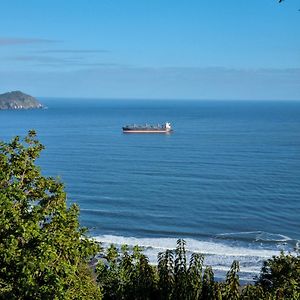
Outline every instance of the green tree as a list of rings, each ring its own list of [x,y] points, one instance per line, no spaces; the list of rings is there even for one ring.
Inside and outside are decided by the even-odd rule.
[[[35,131],[30,131],[27,137],[22,142],[18,136],[9,143],[1,142],[0,147],[0,298],[5,299],[101,299],[101,291],[95,283],[88,264],[91,257],[99,250],[99,245],[87,238],[85,229],[80,227],[78,219],[79,209],[77,205],[72,205],[68,208],[66,202],[66,197],[63,184],[54,178],[42,176],[40,169],[34,164],[44,147],[37,139]]]
[[[262,288],[263,287],[251,285],[250,284],[246,286],[245,286],[242,291],[241,299],[246,300],[266,300],[270,298],[270,296],[271,295],[267,296]]]
[[[279,256],[274,256],[270,259],[264,262],[260,275],[257,281],[257,285],[261,286],[265,290],[276,294],[279,300],[282,294],[285,299],[300,299],[300,255],[297,256],[289,254],[285,255],[282,251]]]
[[[158,285],[160,297],[160,299],[165,299],[167,300],[172,299],[172,295],[174,288],[174,258],[173,251],[171,250],[167,250],[164,252],[160,252],[158,255],[158,274],[159,280]]]
[[[191,256],[188,271],[188,299],[195,300],[200,299],[200,298],[202,291],[202,271],[203,267],[204,255],[197,253],[193,253]]]
[[[104,299],[115,300],[119,299],[138,300],[144,300],[157,299],[156,275],[154,267],[150,265],[147,257],[142,252],[141,250],[137,245],[130,251],[127,245],[122,245],[121,254],[118,253],[116,247],[112,245],[107,250],[102,260],[100,260],[97,266],[97,279],[103,291]]]
[[[140,247],[135,246],[133,254],[135,261],[134,283],[135,291],[135,295],[134,299],[157,299],[156,294],[157,296],[156,289],[157,291],[156,282],[155,269],[150,265],[148,259],[141,251]]]
[[[227,274],[225,283],[224,288],[223,298],[226,300],[236,300],[240,299],[240,288],[238,272],[239,272],[239,265],[238,261],[234,261],[232,264],[231,268]]]
[[[175,284],[174,299],[187,299],[187,293],[188,295],[187,287],[188,283],[187,278],[187,264],[186,251],[185,247],[186,243],[183,239],[178,239],[177,244],[177,246],[175,252],[175,263],[174,268]]]
[[[201,300],[213,300],[218,299],[217,297],[218,293],[217,284],[215,283],[213,270],[212,269],[211,267],[206,267],[204,271],[203,278],[202,287]]]
[[[117,249],[113,244],[106,250],[106,254],[103,259],[100,259],[98,263],[96,268],[97,276],[97,280],[103,292],[103,299],[119,299],[119,294],[121,293],[120,289],[120,285],[119,266],[118,267],[119,259],[119,255]]]

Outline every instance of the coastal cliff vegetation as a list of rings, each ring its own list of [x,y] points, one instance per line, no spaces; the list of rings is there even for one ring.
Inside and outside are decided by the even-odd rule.
[[[176,249],[159,253],[157,266],[153,266],[138,246],[130,249],[125,244],[120,251],[113,245],[104,251],[98,243],[88,237],[86,229],[81,227],[78,220],[79,210],[78,205],[67,206],[64,186],[58,179],[43,176],[40,169],[35,163],[44,147],[37,139],[35,131],[30,131],[23,141],[17,136],[9,142],[0,142],[0,299],[141,299],[207,300],[264,299],[300,299],[300,256],[283,253],[264,262],[261,272],[255,283],[241,286],[239,279],[239,263],[234,261],[224,281],[217,282],[211,267],[203,265],[204,258],[203,254],[195,253],[188,258],[186,252],[185,240],[178,240]],[[91,266],[90,260],[100,253],[100,258],[95,269]]]

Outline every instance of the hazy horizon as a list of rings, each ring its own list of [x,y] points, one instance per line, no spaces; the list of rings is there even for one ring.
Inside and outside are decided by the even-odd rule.
[[[185,98],[187,99],[179,98],[132,98],[134,97],[129,98],[129,97],[125,98],[99,97],[77,97],[67,96],[63,97],[59,96],[55,96],[51,97],[47,96],[33,96],[40,99],[41,99],[52,101],[63,100],[78,101],[82,100],[101,101],[152,101],[157,102],[155,101],[167,102],[171,101],[178,102],[186,101],[187,102],[207,101],[234,102],[282,102],[280,101],[289,102],[299,102],[300,100],[300,99],[230,99],[202,98]]]
[[[68,2],[53,0],[23,2],[19,0],[5,1],[1,4],[0,37],[0,94],[12,90],[20,90],[38,97],[50,97],[164,99],[187,99],[286,100],[300,100],[300,41],[298,34],[300,16],[299,1],[291,0],[280,3],[276,0],[243,2],[233,1],[220,2],[216,0],[206,2],[158,1],[134,0],[124,3],[116,1],[84,1]]]

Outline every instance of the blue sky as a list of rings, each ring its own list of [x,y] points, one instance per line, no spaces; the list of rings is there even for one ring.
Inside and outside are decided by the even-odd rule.
[[[0,92],[11,90],[21,90],[36,96],[61,97],[171,99],[282,99],[300,100],[300,0],[285,0],[280,4],[275,0],[212,0],[208,1],[194,0],[187,1],[169,0],[75,0],[71,1],[55,0],[1,0],[0,37]]]

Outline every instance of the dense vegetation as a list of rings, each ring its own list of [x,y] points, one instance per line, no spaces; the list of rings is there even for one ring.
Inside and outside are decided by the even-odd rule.
[[[80,228],[78,220],[79,209],[75,204],[67,208],[63,184],[52,178],[47,178],[42,176],[38,167],[34,164],[43,147],[35,138],[35,132],[31,131],[25,139],[26,146],[16,137],[9,143],[0,143],[0,299],[93,299],[101,296],[100,290],[95,284],[87,263],[90,257],[96,254],[99,250],[98,246],[85,236],[85,230]]]
[[[102,289],[104,299],[159,299],[190,300],[198,299],[201,300],[221,300],[251,299],[255,300],[272,299],[286,299],[295,300],[300,299],[300,257],[282,254],[266,261],[263,266],[262,271],[255,285],[240,286],[238,273],[240,264],[236,261],[233,262],[224,282],[219,282],[215,281],[213,272],[211,267],[203,267],[204,256],[194,252],[187,263],[187,258],[184,240],[178,240],[177,247],[174,251],[168,250],[158,255],[158,267],[149,265],[148,259],[136,245],[130,253],[127,246],[123,246],[120,255],[114,245],[106,250],[105,259],[99,262],[97,268],[98,282]]]
[[[42,176],[39,168],[35,165],[35,161],[44,147],[38,142],[34,131],[30,131],[23,144],[17,136],[10,143],[0,143],[0,299],[151,299],[181,300],[190,299],[210,300],[249,299],[286,299],[295,300],[300,299],[300,256],[282,254],[266,261],[255,284],[241,287],[239,281],[239,263],[234,261],[224,282],[216,282],[211,267],[203,267],[204,258],[202,254],[195,253],[187,260],[185,240],[178,240],[176,250],[168,250],[159,254],[157,267],[150,265],[148,259],[137,246],[130,250],[125,244],[120,251],[113,245],[103,252],[98,245],[86,236],[86,230],[80,227],[78,220],[79,208],[75,205],[67,206],[63,184],[56,179]],[[91,258],[101,251],[102,255],[94,272],[88,264]]]

